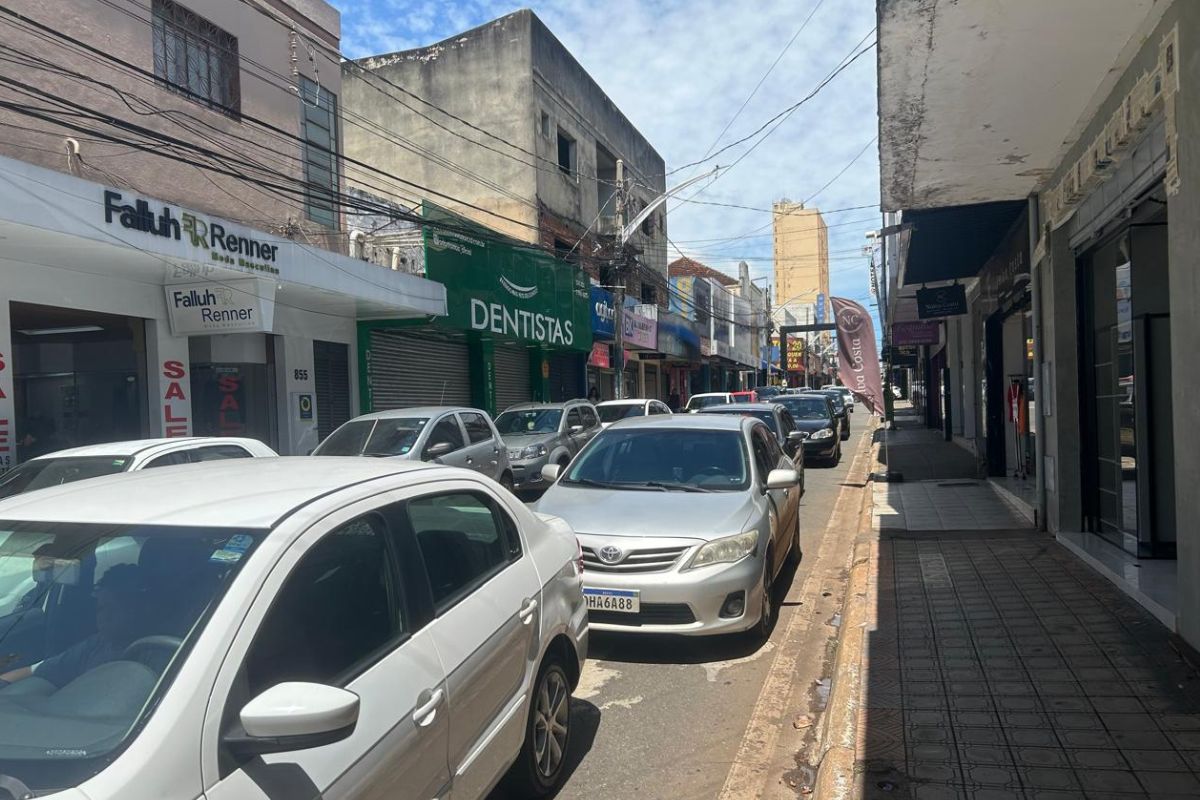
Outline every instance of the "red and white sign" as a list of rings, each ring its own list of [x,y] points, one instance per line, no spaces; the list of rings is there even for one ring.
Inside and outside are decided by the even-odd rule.
[[[163,396],[163,431],[165,437],[173,438],[191,436],[190,412],[190,404],[184,387],[187,382],[187,369],[183,362],[178,360],[169,360],[162,363],[162,375],[169,381]]]
[[[602,342],[594,342],[592,350],[587,364],[600,368],[611,368],[611,350],[609,344]]]

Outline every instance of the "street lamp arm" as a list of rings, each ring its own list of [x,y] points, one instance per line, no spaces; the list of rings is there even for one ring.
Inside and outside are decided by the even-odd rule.
[[[621,230],[620,245],[625,245],[649,215],[674,195],[685,188],[707,178],[714,176],[722,169],[718,166],[711,171],[687,180],[655,198],[632,220]]]

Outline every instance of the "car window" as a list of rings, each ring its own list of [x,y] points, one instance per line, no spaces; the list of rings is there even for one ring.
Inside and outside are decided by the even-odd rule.
[[[779,408],[779,414],[782,426],[781,433],[782,437],[786,440],[789,434],[796,429],[796,425],[789,411],[785,408]]]
[[[612,423],[627,418],[642,416],[644,414],[642,405],[628,404],[613,404],[611,405],[603,405],[597,408],[601,421],[608,423]]]
[[[761,479],[765,481],[766,477],[779,461],[772,456],[771,443],[772,438],[765,427],[756,425],[753,430],[752,438],[755,460]]]
[[[384,522],[378,515],[370,514],[352,520],[329,532],[305,554],[289,574],[256,634],[243,666],[250,698],[282,681],[302,681],[342,686],[394,645],[406,631],[406,622],[398,592],[397,573]]]
[[[495,421],[496,427],[501,435],[516,435],[557,432],[563,412],[559,409],[547,408],[535,408],[531,409],[512,410],[502,413]]]
[[[485,418],[480,414],[472,412],[464,412],[460,415],[468,436],[471,443],[477,443],[492,440],[493,436],[491,428]]]
[[[781,458],[785,458],[779,439],[775,435],[771,435],[767,437],[768,439],[769,469],[774,469],[778,467]]]
[[[450,453],[464,447],[464,442],[462,432],[454,415],[448,415],[436,423],[429,435],[425,448],[426,453],[434,445],[445,442],[451,445]]]
[[[34,459],[0,475],[0,499],[24,492],[95,477],[123,472],[132,459],[128,457],[71,457]]]
[[[610,428],[598,435],[571,464],[562,482],[592,488],[613,488],[634,490],[733,491],[747,488],[750,471],[742,433],[733,431],[642,428]]]
[[[252,455],[245,449],[236,445],[213,445],[196,448],[189,451],[193,460],[198,462],[231,459],[248,458]]]
[[[568,431],[571,427],[578,425],[583,425],[581,414],[579,408],[573,408],[568,411],[567,420]]]
[[[167,453],[152,459],[143,466],[142,469],[149,469],[191,463],[187,451],[181,450]]]
[[[0,648],[11,683],[0,706],[0,762],[6,775],[28,786],[31,798],[81,784],[112,763],[122,749],[145,730],[143,723],[179,672],[171,667],[184,662],[241,566],[266,535],[266,531],[181,525],[121,525],[72,522],[0,520],[0,599],[20,617],[0,626]]]
[[[584,421],[585,428],[590,429],[599,425],[599,420],[595,412],[591,407],[584,406],[579,409]]]
[[[434,495],[410,500],[407,505],[407,517],[415,536],[428,577],[436,613],[442,613],[520,556],[519,539],[514,544],[515,526],[485,498],[475,493],[464,492]]]

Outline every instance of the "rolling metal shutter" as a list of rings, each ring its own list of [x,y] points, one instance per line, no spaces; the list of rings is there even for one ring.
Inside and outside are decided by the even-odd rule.
[[[314,350],[314,369],[318,437],[321,442],[335,429],[349,419],[351,414],[348,346],[345,344],[315,340],[313,344]]]
[[[560,402],[573,399],[583,399],[586,395],[586,389],[584,385],[585,373],[582,360],[585,354],[573,352],[553,353],[548,356],[549,366],[550,395],[553,402]]]
[[[497,341],[494,347],[495,391],[496,412],[500,413],[512,405],[532,400],[529,350],[525,347],[505,342]]]
[[[374,411],[429,405],[471,405],[471,395],[467,344],[460,342],[389,330],[371,331],[371,373]]]

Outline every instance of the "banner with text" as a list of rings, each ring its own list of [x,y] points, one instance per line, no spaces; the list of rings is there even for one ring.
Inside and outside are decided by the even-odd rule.
[[[868,313],[860,304],[844,298],[830,297],[831,307],[835,318],[839,352],[839,378],[841,383],[848,388],[875,414],[883,414],[884,406],[878,352],[872,321]]]

